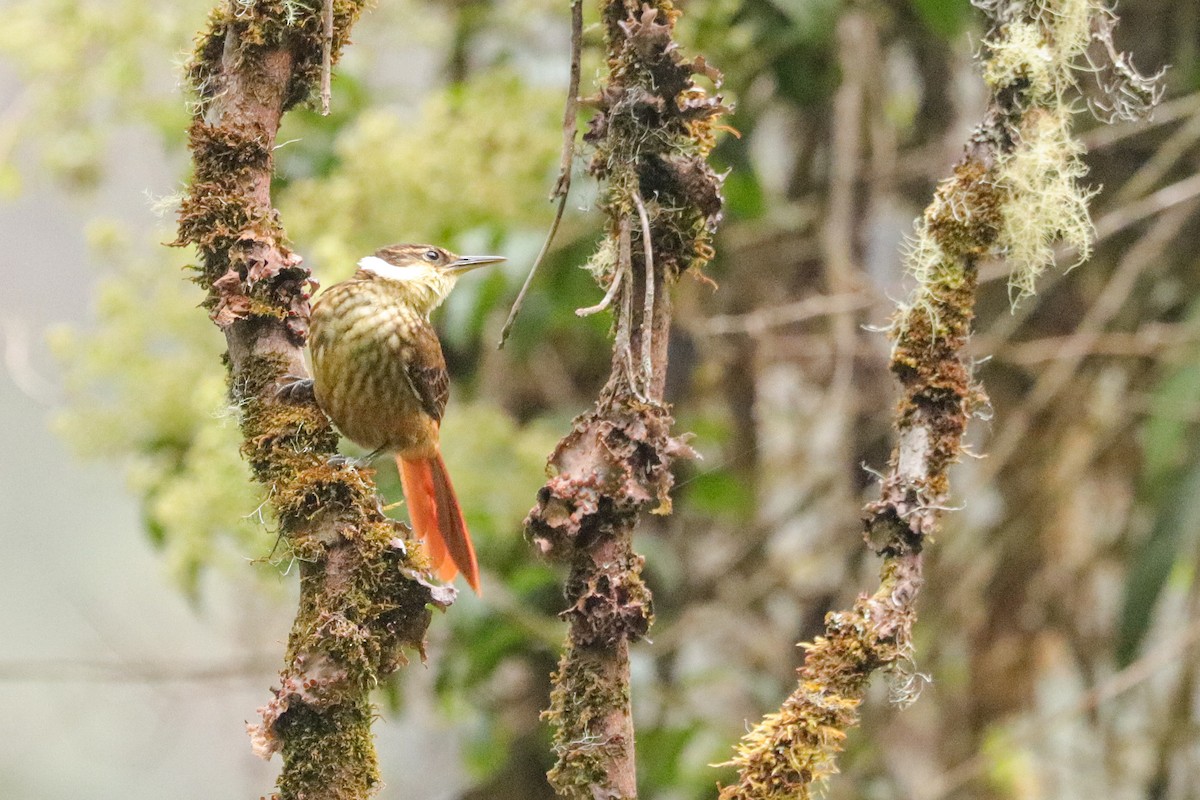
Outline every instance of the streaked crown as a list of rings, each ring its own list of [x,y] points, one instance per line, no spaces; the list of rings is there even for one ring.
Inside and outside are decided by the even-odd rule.
[[[422,264],[437,267],[444,267],[460,257],[445,249],[431,245],[402,243],[390,245],[379,249],[375,252],[374,256],[394,266],[406,266],[414,264]]]

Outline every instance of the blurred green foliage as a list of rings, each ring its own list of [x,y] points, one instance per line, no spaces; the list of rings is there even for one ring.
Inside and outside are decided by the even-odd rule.
[[[1138,488],[1138,500],[1148,516],[1149,529],[1132,556],[1116,638],[1116,654],[1119,665],[1128,665],[1138,656],[1145,638],[1151,629],[1152,617],[1172,575],[1179,575],[1180,583],[1189,584],[1194,581],[1196,549],[1200,541],[1200,438],[1193,410],[1200,393],[1200,358],[1194,353],[1165,374],[1150,391],[1150,410],[1141,427],[1141,437],[1144,456]],[[1200,312],[1200,306],[1192,305],[1188,318],[1195,320]]]
[[[16,189],[15,152],[32,152],[47,171],[77,186],[94,186],[101,177],[109,138],[115,129],[131,125],[150,126],[169,148],[181,146],[188,114],[176,92],[182,55],[211,4],[206,0],[184,0],[166,5],[148,3],[143,0],[110,0],[101,3],[84,0],[18,0],[6,4],[0,34],[0,52],[21,78],[21,93],[5,111],[4,125],[6,136],[0,134],[0,182]]]
[[[115,268],[101,280],[96,299],[97,324],[94,330],[59,329],[52,338],[53,349],[65,366],[65,387],[69,408],[59,416],[58,429],[86,455],[124,462],[132,489],[143,497],[143,515],[150,539],[163,550],[168,569],[189,593],[196,593],[201,572],[213,564],[243,568],[247,557],[264,557],[273,538],[263,523],[261,490],[250,481],[248,469],[240,457],[241,436],[234,409],[229,406],[221,360],[222,344],[196,306],[200,294],[185,281],[184,254],[176,252],[156,263],[140,260]],[[115,261],[124,249],[119,222],[96,221],[90,231],[97,250]]]
[[[512,73],[496,70],[434,94],[411,116],[368,107],[339,131],[331,146],[336,162],[320,174],[292,181],[277,201],[288,231],[320,264],[351,264],[383,243],[415,238],[435,242],[451,242],[482,229],[485,241],[496,242],[509,230],[546,224],[549,216],[545,195],[557,165],[562,98],[559,92],[528,87]],[[278,152],[282,170],[289,171],[288,146]],[[286,124],[279,134],[281,143],[294,137]]]
[[[972,12],[970,0],[911,0],[912,5],[923,23],[936,34],[949,40],[963,32],[971,20]]]

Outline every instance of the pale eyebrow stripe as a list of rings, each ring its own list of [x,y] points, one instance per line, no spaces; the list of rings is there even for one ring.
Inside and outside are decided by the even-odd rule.
[[[410,266],[402,267],[395,266],[376,256],[367,256],[358,261],[358,266],[362,269],[374,273],[384,278],[402,281],[408,281],[416,278],[424,271]]]

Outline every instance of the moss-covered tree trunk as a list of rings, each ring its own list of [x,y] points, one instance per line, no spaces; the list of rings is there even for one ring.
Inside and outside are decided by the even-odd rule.
[[[630,0],[607,0],[600,5],[608,53],[608,77],[591,103],[598,108],[585,139],[594,146],[590,171],[605,183],[602,205],[608,220],[607,237],[590,264],[613,307],[615,337],[611,374],[593,411],[578,418],[549,461],[556,475],[544,487],[526,523],[528,534],[544,554],[570,562],[571,572],[566,587],[569,634],[547,714],[555,728],[557,762],[549,777],[559,797],[591,800],[598,797],[626,800],[637,796],[628,648],[648,631],[652,617],[650,595],[640,576],[642,560],[632,549],[632,532],[643,511],[669,512],[670,462],[690,451],[670,435],[671,416],[663,401],[671,318],[669,290],[684,271],[701,269],[711,256],[710,240],[721,211],[720,181],[704,160],[712,146],[712,123],[724,108],[692,81],[694,73],[720,78],[702,59],[684,61],[671,36],[679,13],[668,0],[647,4]]]
[[[278,687],[250,731],[256,752],[265,757],[280,751],[284,760],[277,797],[348,800],[369,797],[379,780],[371,727],[370,689],[405,662],[404,648],[420,651],[433,604],[447,605],[453,593],[424,583],[401,528],[381,514],[372,482],[353,465],[328,463],[338,439],[323,413],[311,402],[284,402],[279,387],[307,373],[302,356],[313,281],[287,243],[271,201],[274,141],[283,112],[312,95],[325,65],[334,62],[365,2],[332,0],[332,26],[322,6],[263,1],[227,3],[214,10],[187,71],[196,102],[189,138],[195,171],[179,219],[179,244],[196,246],[200,259],[197,282],[208,291],[206,308],[227,339],[231,402],[241,412],[243,451],[277,516],[283,543],[300,564],[301,598]]]

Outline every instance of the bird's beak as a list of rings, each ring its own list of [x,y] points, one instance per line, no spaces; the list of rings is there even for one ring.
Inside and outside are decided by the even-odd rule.
[[[456,260],[452,262],[445,268],[447,272],[457,275],[476,269],[480,267],[505,261],[503,256],[468,256],[460,257]]]

